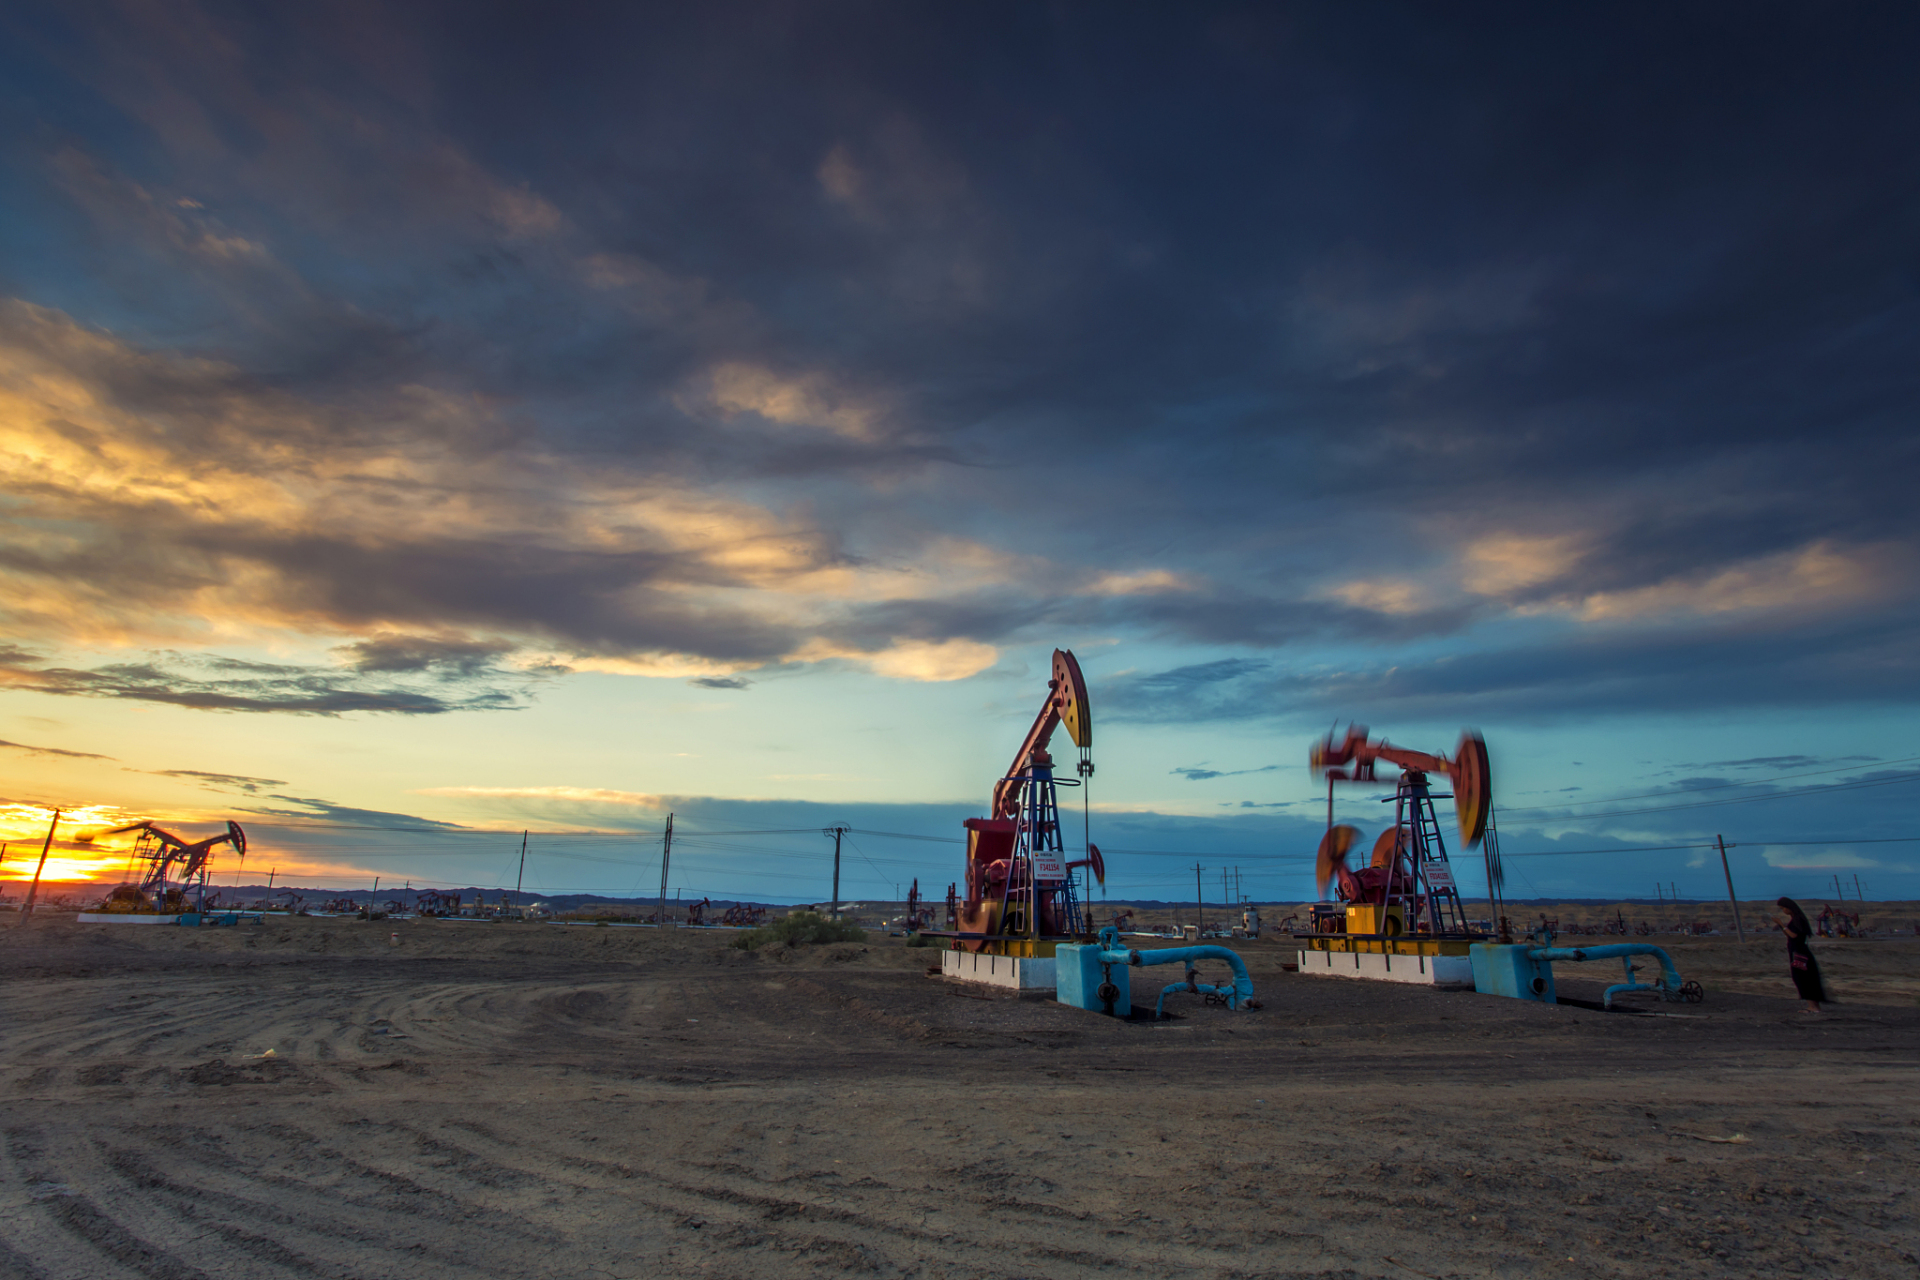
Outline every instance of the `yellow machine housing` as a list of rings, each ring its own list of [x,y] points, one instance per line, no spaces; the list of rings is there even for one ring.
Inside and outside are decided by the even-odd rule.
[[[1345,914],[1346,931],[1350,934],[1384,934],[1389,937],[1396,937],[1406,933],[1406,907],[1401,903],[1388,904],[1383,918],[1380,904],[1362,904],[1354,903],[1347,906]]]
[[[1306,949],[1331,952],[1416,956],[1453,955],[1469,955],[1470,940],[1438,940],[1408,933],[1406,925],[1406,906],[1400,902],[1387,905],[1353,903],[1346,906],[1344,914],[1345,934],[1310,935],[1303,940]]]

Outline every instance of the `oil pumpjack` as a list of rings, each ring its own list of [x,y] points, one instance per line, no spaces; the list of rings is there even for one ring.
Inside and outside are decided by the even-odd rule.
[[[1364,726],[1353,726],[1341,742],[1330,737],[1312,748],[1309,761],[1329,782],[1329,828],[1321,843],[1316,865],[1320,896],[1335,885],[1339,902],[1317,904],[1299,956],[1299,972],[1470,988],[1482,993],[1555,1003],[1554,963],[1620,959],[1626,980],[1605,989],[1604,1008],[1623,995],[1651,992],[1668,1001],[1700,1002],[1705,996],[1699,983],[1683,981],[1667,952],[1646,942],[1560,948],[1545,926],[1525,941],[1515,941],[1500,903],[1503,882],[1486,745],[1477,733],[1464,733],[1452,758],[1371,742]],[[1345,862],[1361,836],[1355,827],[1332,823],[1332,784],[1340,780],[1376,784],[1378,764],[1398,766],[1394,823],[1376,840],[1370,866],[1355,872]],[[1498,939],[1466,917],[1432,801],[1431,774],[1448,778],[1464,845],[1480,847],[1485,860],[1491,921],[1499,926]],[[1658,961],[1661,976],[1650,982],[1639,981],[1632,961],[1645,955]]]
[[[1367,727],[1354,725],[1340,741],[1330,735],[1310,750],[1310,766],[1329,783],[1329,826],[1316,858],[1316,883],[1322,902],[1312,910],[1312,932],[1294,935],[1304,941],[1299,970],[1440,985],[1473,985],[1470,946],[1488,936],[1467,919],[1434,807],[1431,777],[1438,774],[1450,780],[1461,840],[1466,847],[1483,846],[1491,884],[1499,884],[1498,855],[1492,830],[1492,793],[1489,762],[1484,740],[1475,732],[1464,733],[1452,758],[1369,740]],[[1394,821],[1375,842],[1370,865],[1355,872],[1347,866],[1348,855],[1362,837],[1357,827],[1332,824],[1332,783],[1343,781],[1375,784],[1381,763],[1398,767]],[[1335,888],[1338,902],[1326,902],[1329,887]]]
[[[1057,787],[1084,785],[1092,774],[1090,705],[1083,676],[1071,651],[1054,650],[1047,696],[1011,765],[993,787],[991,816],[966,820],[967,846],[964,886],[950,886],[948,894],[949,937],[955,950],[987,955],[1034,958],[1051,957],[1060,942],[1091,941],[1092,928],[1075,888],[1074,872],[1086,867],[1104,885],[1104,862],[1097,847],[1089,841],[1084,858],[1068,862],[1059,819]],[[1057,728],[1063,728],[1080,752],[1076,779],[1058,779],[1048,746]]]
[[[110,893],[107,906],[110,911],[175,913],[190,910],[186,900],[196,879],[201,879],[210,862],[214,848],[226,843],[243,859],[247,851],[246,835],[239,823],[227,820],[227,832],[191,843],[147,820],[80,837],[87,844],[101,836],[138,832],[133,858],[147,862],[147,869],[138,882],[120,885]]]

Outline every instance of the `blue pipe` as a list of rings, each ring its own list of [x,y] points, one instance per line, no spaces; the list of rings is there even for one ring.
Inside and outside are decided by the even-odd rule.
[[[1682,980],[1672,960],[1662,948],[1645,943],[1625,943],[1573,948],[1545,946],[1531,948],[1529,953],[1534,959],[1579,961],[1622,958],[1628,982],[1608,987],[1603,997],[1603,1007],[1610,1009],[1613,996],[1636,991],[1657,990],[1667,999],[1678,999],[1682,984]],[[1634,980],[1631,956],[1650,955],[1658,959],[1663,971],[1659,984],[1641,983]]]
[[[1188,981],[1165,987],[1156,1006],[1156,1015],[1161,1013],[1166,995],[1178,991],[1225,996],[1231,1009],[1243,1009],[1253,996],[1253,986],[1243,960],[1232,950],[1224,947],[1208,945],[1140,951],[1136,949],[1122,949],[1119,945],[1120,935],[1117,928],[1108,925],[1099,932],[1099,941],[1103,949],[1099,959],[1103,963],[1122,963],[1135,967],[1208,959],[1222,960],[1230,966],[1235,976],[1231,989],[1197,983],[1189,967]]]

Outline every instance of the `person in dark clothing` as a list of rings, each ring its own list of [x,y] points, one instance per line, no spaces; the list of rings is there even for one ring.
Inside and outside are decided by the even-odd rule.
[[[1807,1002],[1806,1011],[1819,1014],[1821,1002],[1832,1002],[1824,988],[1822,977],[1808,941],[1813,931],[1807,916],[1794,900],[1782,896],[1776,901],[1781,913],[1773,918],[1777,927],[1786,935],[1791,976],[1799,996]]]

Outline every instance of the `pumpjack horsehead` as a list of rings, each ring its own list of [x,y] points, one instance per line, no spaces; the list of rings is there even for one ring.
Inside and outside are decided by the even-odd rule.
[[[974,951],[1032,955],[1037,942],[1091,938],[1091,929],[1074,889],[1074,872],[1085,867],[1104,885],[1104,861],[1097,847],[1089,842],[1083,859],[1066,861],[1055,788],[1081,785],[1092,776],[1090,703],[1082,673],[1071,651],[1054,650],[1047,695],[1012,763],[993,787],[991,817],[965,820],[968,847],[963,897],[959,885],[949,889],[949,915],[959,948]],[[1080,750],[1079,781],[1056,780],[1048,742],[1060,727]]]
[[[1311,768],[1332,782],[1376,783],[1376,768],[1382,762],[1399,768],[1395,821],[1375,841],[1369,866],[1351,869],[1347,858],[1363,836],[1355,826],[1330,824],[1316,857],[1316,886],[1322,901],[1332,885],[1341,903],[1384,906],[1395,901],[1406,906],[1410,924],[1434,933],[1464,930],[1466,923],[1433,809],[1428,775],[1442,775],[1450,780],[1460,835],[1467,848],[1480,844],[1489,826],[1492,796],[1489,760],[1484,740],[1476,731],[1463,733],[1453,758],[1391,746],[1386,740],[1369,741],[1367,727],[1354,724],[1340,741],[1330,736],[1310,749]]]

